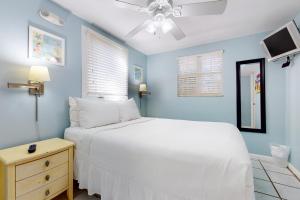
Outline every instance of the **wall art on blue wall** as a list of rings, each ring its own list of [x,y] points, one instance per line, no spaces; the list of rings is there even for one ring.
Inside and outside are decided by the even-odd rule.
[[[40,63],[47,64],[52,64],[62,66],[66,65],[65,64],[65,39],[32,26],[29,26],[29,48],[28,46],[29,52],[29,58]]]
[[[144,80],[144,73],[143,68],[138,66],[134,66],[134,77],[133,75],[134,79],[134,82],[137,84],[142,83]]]

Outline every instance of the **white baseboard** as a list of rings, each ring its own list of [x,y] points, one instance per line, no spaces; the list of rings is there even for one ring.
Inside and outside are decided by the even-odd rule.
[[[299,180],[300,180],[300,171],[294,166],[290,163],[289,162],[288,167],[295,175],[296,175]]]

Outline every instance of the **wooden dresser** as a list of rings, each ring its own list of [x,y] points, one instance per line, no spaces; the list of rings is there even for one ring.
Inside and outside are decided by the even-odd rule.
[[[45,200],[52,199],[63,192],[67,191],[68,200],[73,200],[73,143],[69,141],[57,138],[56,138],[43,141],[36,142],[37,146],[36,152],[31,154],[27,152],[29,145],[24,145],[16,147],[0,150],[0,200]]]

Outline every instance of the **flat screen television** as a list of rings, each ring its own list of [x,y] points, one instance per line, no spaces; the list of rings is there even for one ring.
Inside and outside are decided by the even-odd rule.
[[[279,29],[273,32],[269,35],[263,39],[261,43],[267,54],[269,62],[270,61],[274,61],[283,57],[298,53],[300,52],[300,34],[298,29],[294,21],[292,21],[287,24]]]

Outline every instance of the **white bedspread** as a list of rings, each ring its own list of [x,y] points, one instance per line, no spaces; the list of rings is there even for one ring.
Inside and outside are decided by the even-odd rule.
[[[224,123],[200,122],[177,120],[144,118],[136,120],[92,129],[72,128],[66,129],[65,138],[76,142],[75,167],[75,174],[82,188],[88,189],[89,194],[100,193],[103,200],[254,200],[254,193],[251,162],[244,142],[237,128],[232,125]]]

